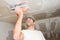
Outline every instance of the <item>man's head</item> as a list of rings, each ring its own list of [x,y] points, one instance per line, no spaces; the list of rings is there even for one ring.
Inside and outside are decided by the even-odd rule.
[[[26,25],[30,27],[30,26],[34,26],[35,24],[35,19],[32,17],[27,17],[26,20]]]

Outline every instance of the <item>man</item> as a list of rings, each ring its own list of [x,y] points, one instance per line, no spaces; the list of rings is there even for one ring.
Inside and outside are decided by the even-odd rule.
[[[16,6],[15,11],[18,17],[17,21],[14,27],[13,34],[13,39],[16,40],[45,40],[45,39],[41,31],[38,31],[34,29],[35,27],[35,20],[34,19],[30,17],[26,18],[26,21],[27,29],[23,30],[20,30],[23,28],[21,27],[22,25],[23,13],[22,8],[17,7]]]

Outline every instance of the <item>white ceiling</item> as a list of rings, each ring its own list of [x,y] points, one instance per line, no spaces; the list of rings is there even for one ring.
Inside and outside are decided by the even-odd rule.
[[[28,0],[29,3],[29,6],[30,6],[30,11],[29,12],[26,12],[27,15],[29,14],[29,15],[34,15],[39,13],[51,13],[51,12],[55,12],[57,9],[60,9],[60,0]],[[0,0],[0,21],[4,21],[5,22],[15,23],[16,22],[17,16],[15,15],[15,13],[10,10],[9,10],[9,8],[8,8],[10,5],[14,5],[16,3],[20,1],[21,2],[21,1],[27,1],[27,0],[18,0],[18,1],[17,0],[14,1],[14,0]],[[27,14],[27,13],[29,13]],[[7,2],[6,1],[7,1]],[[17,1],[17,2],[16,1]]]

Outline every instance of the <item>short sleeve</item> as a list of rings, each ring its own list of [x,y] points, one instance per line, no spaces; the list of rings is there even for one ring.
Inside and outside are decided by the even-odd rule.
[[[40,30],[39,33],[40,35],[42,40],[46,40],[42,32]]]

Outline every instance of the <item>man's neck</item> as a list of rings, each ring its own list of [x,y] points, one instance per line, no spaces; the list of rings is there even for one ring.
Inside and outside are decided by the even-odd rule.
[[[34,27],[35,26],[31,26],[26,29],[33,31],[34,29],[35,31]]]

